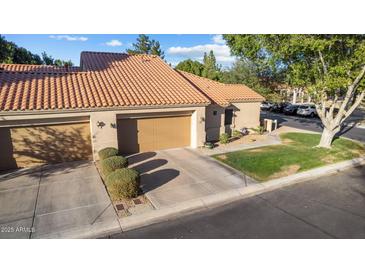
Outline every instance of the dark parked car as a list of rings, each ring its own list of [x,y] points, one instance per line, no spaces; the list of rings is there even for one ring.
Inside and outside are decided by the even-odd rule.
[[[283,113],[285,108],[289,106],[290,105],[292,104],[285,102],[281,103],[275,103],[271,109],[271,111],[279,113]]]
[[[284,108],[284,111],[283,109],[284,114],[291,115],[295,115],[297,112],[297,110],[299,106],[297,105],[288,105],[288,106]]]

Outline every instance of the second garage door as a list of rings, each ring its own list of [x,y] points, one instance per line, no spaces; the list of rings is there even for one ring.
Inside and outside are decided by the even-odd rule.
[[[45,163],[56,163],[81,160],[92,160],[92,149],[90,135],[90,129],[88,121],[81,123],[75,123],[55,125],[44,125],[36,126],[0,128],[0,145],[1,149],[0,158],[0,170],[27,167]]]
[[[191,138],[190,135],[191,121],[190,116],[176,116],[172,117],[137,118],[129,119],[118,119],[118,146],[121,153],[128,154],[140,152],[152,151],[173,148],[190,146],[190,142]]]

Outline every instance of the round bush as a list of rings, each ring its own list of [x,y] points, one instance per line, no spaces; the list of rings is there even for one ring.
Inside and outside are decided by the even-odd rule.
[[[103,176],[107,176],[112,172],[118,169],[127,167],[128,165],[128,161],[125,157],[121,156],[112,156],[101,161],[100,164],[102,172],[105,175]]]
[[[224,133],[220,135],[219,140],[221,144],[227,144],[229,141],[229,135],[226,133]]]
[[[105,148],[99,151],[98,153],[100,160],[103,160],[113,156],[117,156],[118,154],[118,149],[112,147],[108,147],[106,148]]]
[[[136,170],[127,168],[121,168],[123,169],[118,169],[108,175],[106,181],[106,185],[109,192],[112,197],[112,199],[116,200],[122,198],[133,198],[138,196],[140,182],[140,178],[139,174]]]

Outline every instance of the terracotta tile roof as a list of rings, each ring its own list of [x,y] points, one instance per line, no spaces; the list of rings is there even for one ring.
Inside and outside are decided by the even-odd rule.
[[[234,102],[246,102],[261,101],[265,99],[259,94],[245,85],[241,84],[225,84],[202,77],[183,71],[177,71],[189,81],[203,93],[215,103],[219,105],[226,106]]]
[[[23,72],[53,72],[58,73],[75,72],[80,71],[80,67],[60,67],[48,65],[38,65],[18,64],[0,64],[0,70],[6,71]]]
[[[82,52],[81,57],[81,68],[85,71],[66,71],[35,65],[26,66],[22,65],[1,65],[4,69],[0,71],[0,111],[51,110],[123,107],[143,106],[194,105],[206,105],[210,103],[209,99],[196,89],[177,72],[171,68],[157,56],[137,55],[133,56],[119,53],[108,53]]]

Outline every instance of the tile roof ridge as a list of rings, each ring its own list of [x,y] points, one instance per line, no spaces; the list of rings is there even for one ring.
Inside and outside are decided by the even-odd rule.
[[[156,57],[160,58],[159,56],[154,54],[137,53],[129,54],[131,53],[121,52],[115,52],[97,51],[82,51],[81,54],[89,53],[90,54],[98,54],[115,55],[119,55],[136,56],[147,56],[155,58]]]

